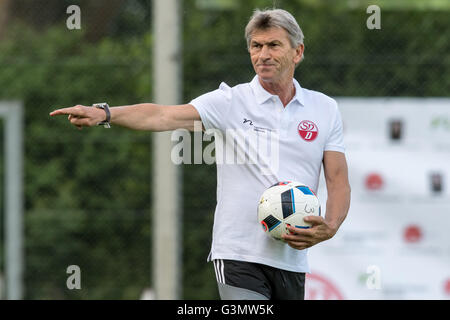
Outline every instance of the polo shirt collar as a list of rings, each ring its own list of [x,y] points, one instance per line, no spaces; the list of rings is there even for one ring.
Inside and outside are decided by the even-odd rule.
[[[260,83],[258,77],[258,75],[255,75],[255,76],[250,83],[250,85],[255,95],[256,101],[261,105],[266,102],[274,96],[274,95],[265,90]],[[296,91],[295,95],[291,101],[297,101],[300,105],[304,106],[304,101],[303,90],[300,85],[296,79],[293,79],[293,81]]]

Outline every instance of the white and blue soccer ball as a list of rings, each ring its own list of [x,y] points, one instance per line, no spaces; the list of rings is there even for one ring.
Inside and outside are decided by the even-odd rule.
[[[310,228],[311,224],[304,221],[303,217],[312,215],[321,216],[321,208],[319,200],[314,192],[305,184],[297,182],[285,181],[287,182],[279,182],[265,190],[260,199],[258,207],[258,218],[265,232],[270,236],[275,239],[284,241],[281,236],[289,233],[287,225],[305,229]]]

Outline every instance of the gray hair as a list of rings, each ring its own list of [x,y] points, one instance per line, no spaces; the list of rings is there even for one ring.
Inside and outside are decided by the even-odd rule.
[[[250,20],[245,29],[245,37],[247,41],[247,47],[250,48],[251,37],[254,31],[268,29],[274,27],[282,28],[286,30],[288,34],[291,45],[294,48],[298,47],[301,44],[303,44],[304,36],[302,31],[295,18],[288,12],[282,9],[268,9],[262,10],[256,9],[250,19]]]

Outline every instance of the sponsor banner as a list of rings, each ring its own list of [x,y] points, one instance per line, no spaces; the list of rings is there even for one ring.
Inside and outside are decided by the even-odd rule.
[[[343,117],[347,158],[352,194],[351,207],[347,218],[334,238],[319,244],[309,250],[309,259],[312,272],[307,278],[306,299],[450,299],[450,198],[450,99],[434,99],[384,98],[376,99],[342,98],[337,100]],[[324,210],[326,202],[326,185],[322,174],[318,195]]]

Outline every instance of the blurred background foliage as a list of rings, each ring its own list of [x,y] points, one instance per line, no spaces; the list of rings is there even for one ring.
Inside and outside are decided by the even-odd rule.
[[[2,0],[0,6],[0,100],[21,100],[25,107],[25,263],[26,299],[138,299],[145,288],[151,287],[151,200],[152,158],[151,133],[131,131],[116,127],[107,131],[101,128],[77,130],[68,125],[67,120],[50,118],[47,114],[55,108],[106,101],[113,106],[152,101],[152,33],[150,0]],[[243,31],[254,8],[279,7],[294,13],[305,35],[305,59],[296,71],[296,77],[303,87],[323,92],[331,96],[449,96],[450,22],[448,1],[371,1],[381,6],[381,30],[366,29],[367,1],[252,0],[246,1],[222,0],[185,0],[182,5],[183,55],[183,103],[217,87],[223,81],[231,85],[250,81],[254,74],[247,52]],[[218,299],[213,267],[205,262],[210,246],[216,190],[215,165],[183,165],[183,267],[183,299]],[[82,13],[82,30],[66,29],[66,7],[78,3]],[[82,290],[68,290],[66,268],[74,263],[82,269]],[[0,271],[4,265],[4,246],[0,246]]]

